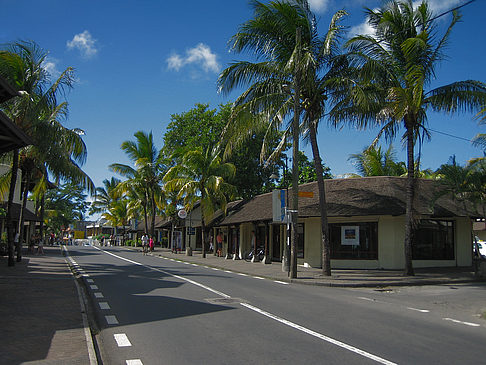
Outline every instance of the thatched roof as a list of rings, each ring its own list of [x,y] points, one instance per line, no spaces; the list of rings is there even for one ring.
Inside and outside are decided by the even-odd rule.
[[[328,213],[328,217],[369,216],[388,215],[397,216],[405,214],[406,190],[406,177],[368,177],[366,178],[357,178],[325,180],[326,198]],[[464,216],[468,215],[459,205],[445,196],[437,199],[440,186],[435,180],[417,179],[416,196],[414,207],[416,214],[434,217],[443,217]],[[268,193],[255,197],[243,205],[220,223],[226,225],[255,221],[272,221],[272,194]],[[299,191],[313,192],[313,198],[299,197],[299,217],[319,217],[319,197],[317,183],[313,182],[307,184],[299,185]],[[289,206],[292,206],[292,189],[289,189]]]

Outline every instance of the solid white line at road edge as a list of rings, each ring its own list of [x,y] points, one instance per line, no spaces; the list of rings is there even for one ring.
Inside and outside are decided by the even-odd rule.
[[[247,308],[270,318],[281,323],[315,337],[350,351],[377,362],[388,365],[396,365],[396,363],[387,360],[352,346],[319,333],[294,323],[258,308],[246,303],[239,303],[243,306]]]
[[[340,347],[360,355],[367,358],[386,365],[397,365],[397,364],[362,350],[314,331],[284,319],[265,311],[246,303],[239,303],[243,306],[247,308],[291,327]],[[93,246],[97,249],[105,253],[122,260],[160,272],[187,282],[200,287],[221,296],[225,298],[232,298],[228,295],[192,280],[172,273],[133,261]]]

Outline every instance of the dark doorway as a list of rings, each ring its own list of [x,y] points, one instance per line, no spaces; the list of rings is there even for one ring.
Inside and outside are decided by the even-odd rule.
[[[280,225],[274,225],[276,224],[272,225],[272,261],[281,261],[281,248]]]

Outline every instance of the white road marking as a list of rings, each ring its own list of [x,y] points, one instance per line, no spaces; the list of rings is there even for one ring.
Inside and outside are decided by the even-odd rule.
[[[428,313],[431,311],[423,309],[419,309],[411,307],[407,307],[407,309],[414,311],[420,312],[423,313]]]
[[[305,333],[355,353],[367,358],[386,365],[395,365],[397,364],[347,344],[324,335],[284,319],[246,303],[240,303],[242,306],[282,323],[299,330]],[[224,298],[231,298],[231,296],[216,290],[190,279],[159,269],[133,261],[106,251],[97,248],[98,250],[122,260],[144,267],[187,282],[216,294]],[[135,360],[127,360],[127,365],[137,365],[141,364],[141,361],[137,359]],[[108,317],[113,317],[117,325],[118,323],[115,316],[105,316],[108,323]],[[245,274],[238,274],[244,276],[249,276]],[[138,362],[132,362],[130,361],[140,361]]]
[[[126,365],[143,365],[142,361],[139,359],[134,359],[130,360],[126,360]]]
[[[103,294],[101,292],[98,292],[94,293],[95,298],[104,298]]]
[[[237,273],[237,275],[241,276],[248,277],[249,275],[242,273]]]
[[[375,299],[364,297],[358,297],[358,299],[360,299],[368,301],[372,301],[372,302],[376,301]]]
[[[382,364],[389,365],[395,365],[397,364],[362,350],[355,347],[334,339],[309,329],[294,323],[258,308],[246,303],[239,303],[243,306],[247,308],[288,326],[320,339],[345,349],[377,362]]]
[[[98,290],[98,286],[96,285],[90,285],[90,288],[93,290]]]
[[[450,321],[452,322],[461,324],[474,327],[480,327],[480,324],[468,322],[465,322],[457,320],[450,318],[443,318],[443,320]]]
[[[290,283],[281,281],[275,280],[273,281],[276,283],[277,283],[285,285],[290,285],[288,284]]]
[[[101,310],[107,310],[111,309],[108,303],[106,302],[99,302],[99,306]]]
[[[227,270],[223,270],[224,272],[229,273],[234,273],[231,271]]]
[[[265,280],[265,278],[256,276],[253,276],[253,278],[261,280]]]
[[[92,279],[87,279],[87,281],[86,279],[87,283],[94,283],[94,280]]]
[[[118,320],[117,320],[116,316],[112,315],[106,315],[105,317],[107,324],[111,325],[118,324],[119,324]]]
[[[118,347],[131,347],[132,345],[128,338],[126,334],[122,333],[123,334],[114,334],[115,341],[117,342]]]

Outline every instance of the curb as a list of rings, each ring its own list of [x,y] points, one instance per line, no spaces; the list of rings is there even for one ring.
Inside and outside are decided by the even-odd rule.
[[[329,282],[309,281],[305,281],[314,279],[299,279],[270,277],[263,275],[257,275],[260,277],[270,280],[274,280],[283,281],[289,283],[311,286],[315,286],[339,288],[377,288],[396,287],[415,286],[438,285],[449,285],[470,283],[483,282],[486,280],[478,278],[450,280],[436,279],[422,279],[414,280],[414,276],[408,281],[393,281],[386,283],[342,283],[329,281]],[[237,274],[256,275],[258,274],[240,271],[210,264],[204,264],[180,258],[175,258],[166,256],[161,253],[148,253],[148,255],[155,257],[159,257],[167,259],[172,259],[176,261],[189,263],[203,267],[204,266],[212,268],[230,271]],[[138,247],[121,246],[132,251],[138,251]]]
[[[63,244],[61,247],[62,253],[65,258],[65,261],[69,268],[73,277],[78,293],[78,297],[81,309],[81,312],[86,340],[90,365],[98,365],[98,362],[92,333],[89,324],[87,306],[87,299],[84,291],[81,286],[78,282],[78,278],[74,275],[77,274],[77,270],[71,262],[69,253],[67,248]]]

